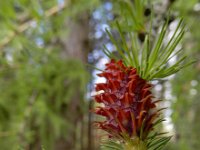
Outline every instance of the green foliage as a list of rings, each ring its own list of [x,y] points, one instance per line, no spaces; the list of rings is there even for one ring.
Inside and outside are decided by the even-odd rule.
[[[84,100],[85,87],[88,81],[88,75],[82,63],[77,60],[63,60],[56,56],[51,56],[43,55],[39,57],[41,61],[40,64],[33,56],[32,61],[20,57],[21,63],[9,64],[5,62],[1,66],[0,74],[1,74],[0,82],[1,86],[0,95],[0,113],[2,111],[0,129],[2,133],[9,133],[5,137],[0,135],[4,140],[0,140],[0,144],[3,149],[13,149],[20,143],[24,145],[34,142],[34,141],[38,135],[40,137],[44,148],[48,149],[52,148],[55,140],[61,136],[68,137],[68,131],[73,131],[73,126],[70,121],[62,115],[70,108],[70,101],[77,92],[80,92],[79,101],[82,107],[80,109],[77,113],[84,114],[86,102]]]
[[[169,136],[163,136],[168,133],[162,133],[152,132],[152,133],[145,142],[139,146],[137,147],[140,147],[139,150],[143,150],[143,149],[145,150],[146,148],[142,147],[143,144],[148,148],[146,149],[148,150],[162,150],[170,140],[171,138],[171,136],[167,137]],[[102,142],[101,150],[129,150],[125,148],[128,148],[124,146],[126,146],[126,144],[122,143],[118,142],[120,141],[115,141],[111,139],[109,139]],[[138,145],[138,140],[136,143],[132,142],[135,140],[133,140],[129,142],[133,144],[130,145]],[[134,147],[130,146],[130,150],[131,149]]]
[[[192,64],[195,61],[186,61],[188,55],[183,55],[182,48],[177,51],[177,47],[180,43],[183,38],[185,31],[185,26],[183,23],[183,19],[180,20],[170,40],[166,42],[166,37],[168,32],[169,18],[164,24],[161,29],[161,31],[157,33],[158,37],[157,35],[156,41],[152,34],[152,23],[155,16],[151,13],[151,19],[149,20],[150,24],[144,23],[149,19],[144,17],[144,10],[146,2],[137,0],[133,2],[128,0],[126,1],[119,1],[117,6],[122,9],[118,14],[124,17],[118,19],[113,25],[116,29],[119,35],[119,38],[116,38],[110,31],[106,31],[111,41],[116,48],[116,50],[120,56],[118,58],[115,56],[104,46],[104,52],[108,57],[116,59],[123,59],[124,63],[128,66],[132,66],[136,68],[141,77],[147,80],[151,80],[163,78],[167,77]],[[145,38],[144,42],[139,41],[138,38],[140,34],[144,34]],[[168,62],[172,59],[178,55],[180,58],[171,64]],[[151,27],[147,30],[148,25]]]
[[[161,135],[165,134],[164,135],[167,133],[156,133],[156,132],[151,136],[149,137],[147,145],[148,150],[162,150],[170,140],[171,138],[171,136],[167,137],[169,136],[159,136]]]
[[[75,128],[71,118],[70,109],[73,108],[72,103],[75,98],[78,102],[73,115],[79,118],[78,124],[82,118],[87,115],[88,102],[85,99],[86,88],[89,78],[88,72],[81,61],[67,58],[62,58],[59,56],[63,48],[60,42],[61,39],[67,37],[68,28],[64,25],[68,19],[75,21],[78,14],[92,10],[98,4],[96,0],[92,0],[89,2],[85,0],[77,1],[72,0],[65,3],[65,7],[61,7],[57,0],[45,1],[47,0],[8,0],[6,1],[0,1],[0,26],[1,30],[0,37],[0,85],[1,83],[0,92],[0,149],[9,150],[21,149],[30,147],[33,149],[38,149],[38,146],[48,150],[52,149],[56,142],[61,138],[67,139],[69,141],[73,139],[69,139],[71,132],[79,132],[81,127]],[[82,144],[78,141],[72,141],[75,143]],[[51,14],[54,10],[55,12]]]
[[[112,2],[114,3],[113,4],[116,9],[114,10],[114,14],[119,16],[118,20],[121,27],[124,32],[128,32],[132,31],[139,32],[145,32],[145,30],[146,30],[144,25],[145,23],[144,9],[145,9],[146,0],[134,0],[134,2],[133,2],[130,0],[116,0]],[[114,24],[113,26],[115,26]],[[112,23],[111,24],[112,26]]]
[[[107,32],[112,42],[116,47],[116,49],[118,52],[120,56],[124,61],[127,66],[131,66],[137,69],[137,70],[141,77],[147,80],[152,80],[166,77],[173,74],[177,72],[181,69],[193,63],[194,63],[194,61],[186,62],[187,63],[184,62],[187,57],[185,56],[181,56],[174,64],[170,65],[169,66],[169,61],[181,51],[182,49],[175,51],[177,46],[181,40],[184,34],[184,27],[181,27],[182,23],[182,20],[180,20],[178,25],[176,29],[171,38],[165,46],[164,44],[164,40],[167,30],[167,26],[168,22],[165,23],[162,28],[157,39],[154,43],[153,47],[151,47],[150,42],[151,33],[147,34],[144,43],[140,43],[138,42],[136,36],[135,38],[135,33],[131,32],[123,33],[122,30],[121,26],[117,23],[116,22],[117,30],[120,35],[120,40],[115,39],[111,33],[107,30]],[[104,51],[107,56],[111,58],[117,58],[113,55],[112,55],[106,47]],[[130,39],[130,45],[126,40],[126,35],[128,35]]]
[[[102,141],[101,150],[124,150],[123,144],[120,143],[116,141],[109,139],[108,140]]]

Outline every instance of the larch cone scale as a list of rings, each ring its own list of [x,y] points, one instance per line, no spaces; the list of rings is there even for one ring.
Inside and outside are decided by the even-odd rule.
[[[105,117],[105,121],[96,121],[97,127],[107,132],[110,138],[115,138],[119,139],[124,143],[127,150],[136,150],[138,146],[142,147],[138,150],[147,150],[144,142],[146,139],[150,131],[153,130],[153,125],[159,114],[157,109],[156,111],[156,102],[158,101],[153,100],[153,96],[151,90],[152,85],[147,81],[141,78],[138,74],[136,69],[132,67],[128,67],[123,64],[122,60],[117,61],[113,60],[106,64],[106,69],[101,73],[97,75],[100,77],[104,77],[107,81],[104,83],[98,83],[95,88],[97,93],[100,93],[95,96],[95,101],[103,105],[95,108],[94,112],[99,115]],[[131,144],[126,142],[127,138],[139,140],[140,145],[135,144],[135,146],[131,146],[132,144],[134,145],[134,140]]]

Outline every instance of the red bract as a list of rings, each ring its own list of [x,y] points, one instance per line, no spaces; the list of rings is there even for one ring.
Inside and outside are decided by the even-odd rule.
[[[100,83],[96,84],[96,91],[103,91],[95,96],[95,102],[105,104],[96,108],[95,109],[95,113],[102,116],[106,118],[104,121],[100,121],[96,122],[97,126],[102,129],[108,132],[110,137],[114,137],[123,138],[125,134],[131,137],[140,137],[143,141],[147,137],[148,133],[153,129],[153,124],[158,116],[159,112],[155,110],[156,104],[155,106],[156,101],[153,101],[153,97],[151,91],[151,84],[147,81],[139,77],[135,68],[131,67],[126,67],[121,60],[117,62],[115,60],[111,60],[111,62],[107,63],[105,69],[102,73],[98,74],[99,77],[103,77],[106,79],[106,83]]]

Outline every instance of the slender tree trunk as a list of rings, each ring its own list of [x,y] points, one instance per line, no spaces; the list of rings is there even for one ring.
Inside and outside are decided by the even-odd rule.
[[[89,42],[89,15],[86,13],[81,13],[83,14],[79,15],[79,18],[75,20],[67,19],[66,22],[65,27],[66,25],[66,29],[69,29],[69,34],[65,36],[67,37],[65,39],[64,37],[61,41],[63,45],[64,49],[62,52],[62,56],[64,57],[76,59],[82,60],[84,63],[87,62],[87,55],[90,49]]]
[[[79,15],[78,19],[74,20],[67,19],[65,25],[66,29],[69,30],[69,34],[61,40],[61,42],[63,46],[63,50],[60,56],[64,58],[62,59],[78,59],[85,63],[87,62],[87,55],[88,51],[90,48],[88,42],[89,44],[88,34],[89,36],[89,18],[87,13],[81,13],[83,14]],[[77,141],[76,132],[77,127],[80,122],[83,123],[83,116],[81,113],[81,107],[80,96],[80,91],[77,91],[77,92],[70,101],[69,105],[65,108],[65,112],[63,112],[65,119],[71,123],[72,123],[74,130],[72,130],[68,133],[67,138],[68,139],[62,138],[58,139],[56,143],[55,148],[57,150],[75,150],[76,148],[76,143],[82,143],[81,141]],[[81,146],[80,144],[81,149],[84,149],[82,144]],[[81,133],[81,128],[80,131]]]

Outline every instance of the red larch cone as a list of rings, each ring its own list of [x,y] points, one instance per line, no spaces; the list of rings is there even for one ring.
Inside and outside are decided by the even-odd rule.
[[[147,81],[143,79],[137,74],[137,70],[132,67],[126,67],[121,60],[116,62],[115,60],[111,60],[111,62],[107,63],[105,69],[102,73],[98,74],[99,77],[103,77],[106,79],[106,83],[100,83],[96,84],[96,91],[103,91],[95,96],[95,101],[98,103],[102,103],[103,105],[98,107],[94,110],[96,114],[103,116],[106,118],[104,121],[97,121],[96,124],[99,128],[104,130],[108,132],[110,137],[118,138],[120,139],[124,139],[124,136],[128,137],[131,139],[135,138],[136,139],[138,138],[143,141],[147,138],[148,133],[153,129],[153,125],[157,118],[159,114],[157,110],[155,109],[156,105],[155,106],[156,101],[153,100],[153,96],[151,90],[152,85]]]

